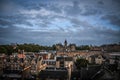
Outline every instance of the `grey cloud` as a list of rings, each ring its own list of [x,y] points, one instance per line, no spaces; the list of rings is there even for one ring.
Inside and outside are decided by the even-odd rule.
[[[22,2],[17,2],[17,4],[28,10],[34,9],[35,10],[40,10],[42,6],[43,7],[47,5],[45,4],[43,4],[38,2],[34,3],[36,2],[30,2],[32,1],[28,2],[25,1],[25,2],[20,1]],[[21,4],[20,5],[20,3],[21,3]]]
[[[81,1],[73,1],[72,3],[74,4],[72,6],[68,6],[67,5],[65,6],[64,10],[66,12],[66,15],[70,15],[70,16],[79,16],[79,15],[82,15],[82,16],[90,16],[91,15],[101,14],[103,12],[97,8],[100,8],[101,6],[97,6],[97,3],[94,2],[93,5],[88,5],[88,4],[92,3],[93,1],[84,1],[81,3]],[[98,3],[102,3],[102,1]],[[81,5],[83,5],[81,6]],[[86,5],[87,4],[87,5]]]
[[[38,20],[34,19],[35,20],[38,22],[34,24],[40,27],[46,27],[46,28],[50,26],[48,25],[52,23],[51,22],[50,20],[54,19],[53,18],[49,18],[46,16],[42,17],[44,16],[37,15],[37,17],[36,15],[37,19]],[[28,19],[31,20],[32,20],[32,19]]]
[[[5,26],[11,26],[12,24],[12,22],[6,20],[0,19],[0,25],[4,27]]]
[[[92,1],[87,0],[83,1],[83,0],[80,1],[76,0],[66,0],[67,3],[61,2],[64,0],[58,0],[62,3],[56,2],[55,4],[51,3],[51,4],[45,2],[47,1],[41,2],[37,2],[30,0],[31,1],[19,0],[15,0],[16,5],[20,6],[20,8],[16,7],[15,9],[21,10],[20,9],[29,11],[30,10],[39,10],[42,8],[43,8],[48,11],[52,11],[56,14],[51,14],[48,16],[43,16],[39,14],[34,17],[35,18],[31,17],[33,15],[29,15],[21,14],[16,10],[10,13],[7,13],[7,15],[0,15],[0,44],[5,43],[17,42],[20,43],[36,43],[46,45],[51,45],[55,43],[63,41],[64,39],[68,39],[69,42],[73,42],[79,45],[80,44],[98,44],[114,42],[120,41],[119,34],[120,36],[120,31],[105,28],[107,25],[103,28],[105,29],[101,29],[101,27],[92,25],[88,22],[85,20],[86,21],[82,21],[82,18],[78,20],[78,16],[81,16],[85,18],[86,18],[91,15],[93,16],[97,14],[102,15],[106,15],[107,10],[106,6],[108,6],[111,10],[111,11],[116,8],[112,5],[110,6],[105,4],[109,4],[109,1],[105,3],[103,2],[105,1],[100,1],[100,0],[96,2],[97,1],[91,0]],[[61,19],[65,19],[69,21],[72,25],[65,28],[56,26],[57,29],[49,29],[49,27],[52,28],[52,26],[50,27],[52,20],[53,22],[55,18]],[[110,15],[106,17],[105,16],[101,19],[104,21],[104,20],[108,20],[113,24],[119,26],[120,26],[120,24],[117,22],[120,22],[120,21],[119,17],[111,15]],[[27,29],[20,27],[14,26],[12,26],[16,24],[19,25],[19,24],[23,24],[24,26],[35,27],[36,32],[32,29]],[[103,14],[101,14],[101,10],[95,5],[99,5],[97,4],[102,5],[99,7],[104,6],[101,8],[106,8],[106,10],[102,9]],[[26,20],[34,20],[35,22],[36,23],[32,23]],[[40,27],[40,31],[39,32],[39,28],[37,32],[36,26]],[[88,2],[93,3],[91,8],[91,4]],[[64,15],[62,12],[62,11],[66,13]],[[59,15],[59,13],[62,13],[62,15]],[[80,29],[82,26],[83,30]],[[62,6],[60,5],[58,4],[62,4]],[[83,5],[83,7],[80,6]],[[52,0],[47,0],[50,1]],[[120,11],[115,11],[118,12]],[[111,13],[114,14],[116,13]],[[37,0],[39,1],[41,0]],[[112,6],[112,10],[111,8]]]
[[[94,31],[96,35],[100,35],[105,37],[104,38],[110,37],[113,38],[113,37],[119,39],[120,41],[119,37],[120,33],[120,30],[115,30],[104,28],[98,28],[100,29],[96,28],[93,28]]]
[[[71,22],[74,24],[79,25],[80,23],[81,22],[77,19],[73,18],[72,20],[71,18]]]
[[[73,6],[66,6],[64,10],[65,11],[67,15],[74,16],[78,16],[81,12],[81,10],[79,6],[79,2],[75,1],[73,1]]]
[[[64,29],[60,27],[59,26],[59,30],[64,32],[66,30]]]
[[[81,27],[85,30],[86,29],[92,28],[91,24],[85,21],[81,21],[75,18],[74,18],[70,19],[70,20],[73,25],[73,27],[79,27],[77,28]]]
[[[38,1],[40,0],[36,1],[32,1],[32,0],[28,2],[24,1],[25,2],[21,1],[16,1],[17,4],[21,6],[25,9],[30,10],[34,10],[32,9],[37,10],[39,10],[43,8],[44,8],[48,10],[53,11],[59,13],[61,12],[61,10],[58,5],[59,5],[59,3],[55,4],[54,0],[51,5],[51,3],[50,2],[52,1],[47,2],[48,1],[44,2],[46,1]]]
[[[45,8],[51,11],[53,11],[57,13],[62,13],[62,9],[61,11],[62,7],[63,6],[59,6],[58,2],[57,4],[53,4],[46,7]]]
[[[34,24],[42,28],[48,28],[49,27],[48,24],[42,23],[36,23],[38,24]]]
[[[8,38],[12,38],[14,36],[12,35],[17,35],[17,34],[13,34],[19,30],[19,29],[13,26],[9,26],[11,27],[5,27],[7,28],[0,27],[0,38],[5,38],[5,40]]]
[[[4,11],[5,7],[9,4],[9,1],[7,0],[0,0],[0,11]]]
[[[3,15],[8,14],[6,15],[17,13],[19,12],[18,9],[22,8],[16,4],[13,0],[0,0],[0,16],[2,14]]]
[[[0,42],[1,45],[3,43],[1,42],[8,41],[6,40],[11,41],[9,43],[15,42],[20,43],[36,43],[44,45],[50,44],[49,45],[55,44],[54,43],[59,41],[56,40],[61,40],[65,38],[65,37],[64,33],[53,32],[49,31],[51,32],[47,31],[49,32],[40,32],[32,31],[20,28],[18,28],[16,29],[21,31],[16,31],[14,27],[13,30],[13,31],[8,30],[11,28],[7,28],[3,30],[3,28],[0,29],[1,31],[0,30],[1,35],[0,33],[0,38],[2,38]]]
[[[19,42],[17,43],[22,42],[20,43],[24,42],[22,43],[32,40],[28,37],[25,36],[29,36],[27,34],[27,30],[20,28],[12,26],[10,27],[4,28],[0,28],[0,41],[1,39],[0,44],[4,44],[2,42],[8,43],[11,44],[9,43]]]
[[[98,1],[98,4],[103,5],[104,5],[104,2],[102,1]]]
[[[32,27],[34,25],[26,21],[26,20],[30,18],[27,18],[27,17],[20,14],[15,14],[17,15],[8,15],[0,16],[0,25],[5,26],[9,26],[7,27],[12,26],[15,24],[22,24],[27,25]]]
[[[107,16],[103,16],[102,19],[109,20],[111,24],[116,25],[120,27],[120,20],[119,16],[113,15],[105,15]]]
[[[81,37],[77,39],[79,39],[84,41],[84,43],[88,43],[85,41],[90,41],[90,43],[95,44],[111,43],[120,41],[119,34],[120,36],[120,32],[118,29],[118,31],[110,29],[101,29],[97,27],[94,27],[94,28],[83,30],[85,31],[80,31],[77,33],[75,33],[77,34],[73,36],[76,37]]]
[[[120,3],[120,0],[112,0],[113,2]]]
[[[0,31],[1,29],[0,33],[0,37],[2,38],[1,40],[7,41],[7,40],[11,42],[11,41],[19,43],[36,43],[44,45],[48,45],[47,44],[51,45],[55,43],[63,41],[64,39],[68,39],[69,42],[74,42],[78,44],[100,44],[109,42],[108,40],[110,40],[110,42],[119,41],[120,40],[118,36],[119,36],[120,32],[119,31],[109,30],[110,29],[106,30],[107,29],[103,30],[98,28],[85,29],[87,30],[79,31],[79,30],[76,32],[75,33],[73,32],[67,31],[69,32],[64,32],[62,28],[61,31],[57,31],[53,32],[52,31],[42,32],[40,31],[36,32],[38,31],[33,31],[20,28],[12,27],[14,28],[1,28]],[[13,29],[12,31],[8,29]],[[90,42],[90,43],[87,42],[91,41]]]
[[[102,12],[100,11],[94,7],[94,8],[89,7],[91,6],[85,6],[84,9],[85,7],[84,11],[85,10],[82,14],[81,12],[81,15],[88,16],[92,15],[99,14]]]

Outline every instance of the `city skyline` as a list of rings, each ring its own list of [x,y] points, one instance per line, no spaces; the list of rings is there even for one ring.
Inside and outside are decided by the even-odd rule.
[[[88,45],[92,44],[93,45],[99,45],[112,43],[116,43],[120,42],[120,36],[119,38],[120,32],[120,5],[120,1],[118,0],[67,0],[28,0],[30,1],[22,0],[1,0],[0,3],[0,44],[21,43],[32,43],[44,45],[50,45],[58,43],[63,43],[65,39],[70,43],[74,43],[78,45],[84,45],[82,44]]]

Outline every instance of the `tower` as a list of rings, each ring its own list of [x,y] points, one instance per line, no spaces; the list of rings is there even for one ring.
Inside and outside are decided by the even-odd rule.
[[[67,46],[67,40],[65,40],[64,45],[66,48]]]
[[[65,52],[67,49],[67,40],[65,40],[64,44]]]

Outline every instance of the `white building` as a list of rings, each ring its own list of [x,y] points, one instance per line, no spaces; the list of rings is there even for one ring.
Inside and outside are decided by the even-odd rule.
[[[102,64],[104,60],[102,56],[101,55],[97,55],[99,56],[95,58],[95,63],[98,64]]]

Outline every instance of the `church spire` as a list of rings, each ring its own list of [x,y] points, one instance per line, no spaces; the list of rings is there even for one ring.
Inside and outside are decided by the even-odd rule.
[[[64,46],[66,49],[67,45],[67,40],[65,38]]]

